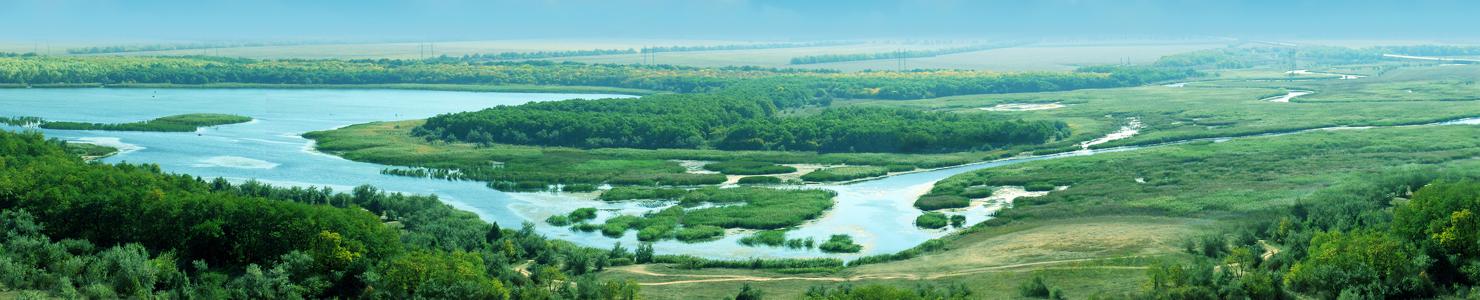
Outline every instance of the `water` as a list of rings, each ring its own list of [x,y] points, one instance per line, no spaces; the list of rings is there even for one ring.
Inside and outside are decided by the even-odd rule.
[[[129,122],[182,113],[230,113],[255,117],[253,122],[205,128],[196,133],[172,133],[41,130],[50,137],[110,145],[124,150],[104,162],[156,163],[169,172],[187,173],[207,178],[222,177],[236,181],[252,179],[279,185],[324,186],[347,192],[355,185],[368,184],[390,191],[437,195],[445,202],[508,228],[527,221],[537,224],[537,231],[548,236],[594,247],[608,247],[619,241],[630,249],[637,244],[635,231],[617,239],[546,225],[541,221],[552,214],[563,214],[580,207],[600,207],[598,222],[618,214],[638,214],[665,206],[661,203],[626,202],[610,203],[592,200],[591,194],[549,193],[505,193],[487,188],[483,183],[401,177],[378,174],[384,165],[354,162],[314,151],[312,142],[298,136],[303,133],[374,121],[423,118],[442,113],[475,110],[492,106],[577,98],[629,97],[616,95],[490,93],[390,90],[150,89],[0,89],[0,116],[35,116],[57,121]],[[862,253],[835,255],[814,250],[740,246],[735,242],[747,232],[735,230],[721,240],[692,244],[669,240],[654,244],[659,253],[730,259],[758,257],[836,257],[848,259],[866,255],[897,252],[951,232],[947,229],[919,229],[912,222],[921,212],[911,205],[939,179],[974,170],[1045,159],[1134,150],[1138,147],[1119,147],[994,161],[949,168],[916,172],[844,185],[808,185],[838,192],[837,204],[822,217],[788,233],[789,237],[811,237],[820,242],[831,234],[848,233],[865,248]],[[966,215],[969,225],[986,220],[996,205],[975,205],[950,213]]]

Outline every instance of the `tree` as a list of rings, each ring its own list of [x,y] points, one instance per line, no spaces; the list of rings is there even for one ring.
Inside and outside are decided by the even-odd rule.
[[[641,243],[635,253],[635,261],[639,264],[644,264],[653,262],[654,255],[654,251],[653,247],[651,243]]]

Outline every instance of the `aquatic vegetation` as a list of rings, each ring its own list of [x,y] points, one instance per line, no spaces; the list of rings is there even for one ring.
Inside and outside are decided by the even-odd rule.
[[[760,175],[779,174],[796,172],[798,170],[794,167],[777,165],[772,163],[749,161],[729,161],[725,162],[716,162],[703,165],[703,169],[730,175]]]
[[[857,179],[882,176],[888,174],[888,168],[876,166],[845,166],[843,167],[836,167],[819,169],[801,176],[802,180],[817,182],[826,182],[845,181]]]
[[[850,235],[842,234],[830,236],[828,240],[825,241],[818,246],[818,249],[830,253],[855,253],[861,251],[862,246],[855,243]]]
[[[931,229],[937,229],[946,227],[949,222],[949,217],[942,213],[936,212],[926,212],[915,219],[914,223],[917,227]]]
[[[192,132],[201,127],[205,127],[250,122],[252,118],[243,116],[224,114],[182,114],[162,117],[150,120],[138,122],[113,124],[51,121],[43,122],[37,126],[47,129],[72,130],[134,131],[173,132]]]

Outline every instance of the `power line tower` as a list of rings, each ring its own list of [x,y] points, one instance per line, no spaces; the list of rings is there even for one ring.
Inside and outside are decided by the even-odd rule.
[[[906,69],[907,65],[905,53],[904,49],[898,49],[895,53],[896,58],[897,70],[898,71],[902,72]]]

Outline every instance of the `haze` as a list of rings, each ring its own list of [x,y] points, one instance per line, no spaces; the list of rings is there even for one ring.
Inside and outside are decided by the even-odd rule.
[[[1453,0],[1427,0],[1398,2],[1309,0],[1279,1],[1142,0],[1134,1],[1078,0],[1014,1],[909,0],[803,1],[753,0],[697,0],[590,1],[586,0],[512,1],[419,0],[413,1],[366,0],[292,1],[281,0],[247,1],[7,0],[0,12],[0,25],[10,29],[0,37],[15,42],[25,40],[63,41],[85,39],[132,40],[392,39],[417,41],[522,38],[710,38],[763,40],[980,36],[999,37],[1181,35],[1241,37],[1469,40],[1475,36],[1470,18],[1480,2]]]

